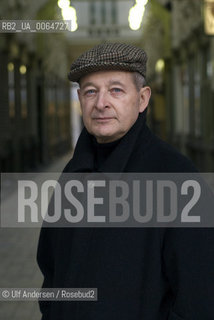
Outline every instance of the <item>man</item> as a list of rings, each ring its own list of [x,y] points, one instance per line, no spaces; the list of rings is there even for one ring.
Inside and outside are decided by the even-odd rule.
[[[178,320],[182,319],[197,320],[211,320],[214,316],[214,236],[212,230],[174,228],[63,228],[42,228],[38,250],[38,263],[44,275],[43,288],[98,288],[98,301],[42,302],[40,304],[43,320],[67,319],[90,320]],[[97,46],[82,55],[72,64],[68,79],[79,82],[80,88],[78,92],[85,126],[78,141],[73,157],[63,172],[137,172],[141,173],[188,172],[196,172],[190,161],[152,134],[146,124],[146,112],[151,92],[150,88],[145,85],[146,69],[146,53],[141,49],[131,45],[116,43],[105,43]]]

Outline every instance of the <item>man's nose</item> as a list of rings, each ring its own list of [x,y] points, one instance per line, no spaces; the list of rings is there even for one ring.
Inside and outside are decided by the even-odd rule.
[[[109,103],[108,94],[107,92],[99,92],[97,96],[96,104],[96,108],[100,110],[102,110],[109,107]]]

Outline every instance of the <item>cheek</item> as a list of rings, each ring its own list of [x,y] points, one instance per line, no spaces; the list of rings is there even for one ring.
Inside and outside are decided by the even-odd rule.
[[[86,126],[90,119],[90,118],[87,112],[87,109],[83,108],[82,109],[82,119],[85,126]]]
[[[82,112],[82,114],[83,118],[84,118],[88,119],[91,113],[91,110],[90,105],[86,104],[83,104],[81,108]]]
[[[83,123],[87,126],[89,126],[91,124],[91,120],[90,115],[85,112],[86,113],[83,113],[82,117],[83,115]]]
[[[125,103],[123,106],[124,107],[120,109],[120,117],[123,122],[128,124],[131,123],[137,119],[139,114],[139,109],[136,105],[132,104],[127,105],[127,106],[128,107],[124,108]]]

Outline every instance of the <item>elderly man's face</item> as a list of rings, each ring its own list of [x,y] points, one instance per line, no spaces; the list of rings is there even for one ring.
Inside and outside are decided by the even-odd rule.
[[[84,124],[89,133],[95,136],[98,143],[106,143],[114,141],[125,135],[135,122],[137,120],[139,113],[144,111],[148,104],[150,96],[150,87],[145,87],[138,91],[133,80],[133,75],[131,72],[119,71],[98,71],[85,76],[81,79],[80,88],[78,91],[83,117]]]

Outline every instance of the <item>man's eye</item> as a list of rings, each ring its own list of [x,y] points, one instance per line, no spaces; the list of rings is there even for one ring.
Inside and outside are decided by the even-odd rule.
[[[122,92],[122,89],[118,88],[112,88],[111,91],[115,93],[119,93]]]
[[[86,91],[85,94],[88,95],[92,95],[96,92],[95,91],[94,89],[90,89]]]

